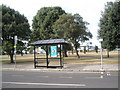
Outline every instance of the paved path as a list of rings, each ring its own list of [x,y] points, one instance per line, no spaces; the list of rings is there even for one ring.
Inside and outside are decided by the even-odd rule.
[[[47,68],[49,69],[45,68],[39,68],[39,67],[35,69],[34,68],[34,66],[32,65],[16,65],[16,67],[15,67],[14,63],[13,65],[3,65],[2,68],[4,70],[14,70],[12,69],[19,70],[29,70],[27,71],[31,70],[41,70],[45,71],[43,70],[48,71],[52,71],[56,70],[61,71],[101,71],[101,65],[100,64],[86,65],[72,65],[64,66],[64,68],[63,69],[57,68]],[[104,64],[103,67],[103,71],[120,71],[120,70],[118,66],[120,65],[116,64]]]

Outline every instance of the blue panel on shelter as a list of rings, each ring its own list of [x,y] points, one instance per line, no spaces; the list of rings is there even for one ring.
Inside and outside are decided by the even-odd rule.
[[[51,46],[50,51],[50,56],[53,57],[57,57],[57,46]]]

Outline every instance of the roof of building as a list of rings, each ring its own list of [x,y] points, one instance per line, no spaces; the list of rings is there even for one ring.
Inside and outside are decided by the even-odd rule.
[[[34,46],[41,45],[49,45],[62,44],[67,44],[68,42],[63,39],[53,39],[49,40],[39,40],[32,43],[30,44]]]

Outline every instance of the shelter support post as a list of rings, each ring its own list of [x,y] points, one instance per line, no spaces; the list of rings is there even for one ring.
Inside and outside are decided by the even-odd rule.
[[[34,47],[34,68],[36,68],[36,57],[35,46]]]
[[[48,44],[46,47],[46,56],[47,68],[48,68],[49,61],[48,60]]]
[[[61,49],[61,43],[60,46],[60,65],[62,69],[62,60]]]

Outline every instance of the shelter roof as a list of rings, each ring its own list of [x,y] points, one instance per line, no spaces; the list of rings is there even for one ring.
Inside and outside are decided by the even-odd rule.
[[[32,43],[30,44],[35,46],[36,45],[49,45],[62,44],[67,44],[68,42],[63,39],[52,39],[50,40],[39,40]]]

